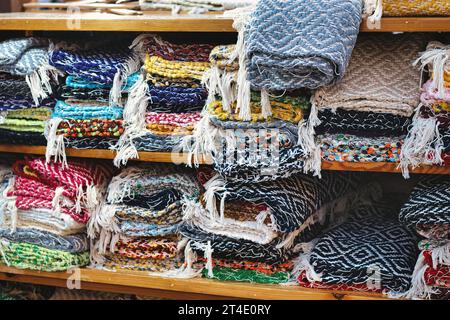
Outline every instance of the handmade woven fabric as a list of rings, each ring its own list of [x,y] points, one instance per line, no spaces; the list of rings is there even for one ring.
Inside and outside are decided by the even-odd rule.
[[[148,90],[150,97],[149,109],[152,111],[163,112],[184,112],[197,110],[201,110],[206,100],[207,94],[206,90],[202,88],[186,88],[175,86],[170,86],[158,87],[150,84]]]
[[[106,256],[106,261],[104,264],[104,268],[108,270],[124,270],[141,271],[160,272],[164,272],[170,270],[174,270],[182,266],[182,261],[178,258],[160,260],[162,259],[132,259],[124,257],[120,257],[116,255],[112,255],[110,256]]]
[[[42,133],[30,132],[11,131],[11,130],[0,129],[0,144],[10,144],[27,145],[44,146],[48,143],[45,137]]]
[[[409,118],[394,115],[387,113],[363,112],[338,109],[333,112],[332,110],[325,109],[318,112],[318,117],[321,122],[315,129],[316,134],[322,134],[327,133],[334,134],[343,133],[361,136],[370,136],[374,137],[387,136],[399,136],[406,135],[407,129],[411,122]]]
[[[78,234],[66,236],[60,236],[50,232],[37,229],[27,228],[17,228],[14,233],[7,229],[0,229],[0,237],[15,242],[33,244],[50,249],[56,250],[60,250],[72,253],[81,253],[89,250],[89,243],[86,234]]]
[[[412,34],[392,35],[386,34],[368,35],[364,34],[359,37],[346,73],[341,82],[335,85],[317,90],[314,99],[319,111],[326,108],[383,113],[406,117],[410,117],[419,103],[419,96],[417,87],[420,82],[420,72],[412,64],[426,44],[426,37],[420,34]]]
[[[75,119],[81,120],[92,119],[107,119],[114,120],[121,119],[123,115],[123,108],[106,105],[94,106],[89,106],[77,104],[69,104],[59,100],[56,104],[52,118]]]
[[[344,134],[326,134],[317,136],[317,142],[320,146],[323,160],[331,161],[348,162],[398,162],[402,144],[404,137],[362,137]]]
[[[209,60],[212,66],[217,67],[222,70],[233,71],[237,71],[239,68],[239,63],[237,59],[234,59],[233,54],[236,48],[236,45],[221,45],[214,47],[209,56]]]
[[[43,121],[36,120],[14,119],[6,118],[0,126],[0,129],[23,132],[32,132],[39,133],[43,134],[45,129],[45,122]]]
[[[84,149],[111,149],[117,142],[117,138],[108,138],[100,137],[102,138],[94,137],[90,137],[86,138],[65,138],[64,140],[65,148]]]
[[[303,87],[314,89],[326,85],[333,84],[344,76],[358,34],[361,21],[362,5],[361,1],[322,1],[318,0],[298,1],[272,1],[264,0],[258,2],[256,9],[252,14],[248,25],[245,31],[245,41],[247,61],[248,77],[253,88],[277,90],[291,90]],[[280,30],[287,32],[285,37],[280,37]]]
[[[325,173],[321,179],[303,174],[296,174],[291,177],[277,180],[258,183],[226,181],[217,176],[209,182],[207,193],[217,194],[217,196],[224,197],[224,201],[231,201],[235,200],[248,201],[258,204],[264,204],[270,211],[270,215],[274,229],[280,232],[291,232],[297,229],[313,214],[321,207],[327,203],[340,197],[355,189],[358,181],[354,175],[342,174],[333,174]],[[209,200],[208,208],[214,208],[214,204]]]
[[[151,133],[147,133],[140,137],[139,137],[134,140],[134,144],[137,150],[142,151],[146,151],[150,152],[155,151],[164,151],[169,152],[177,148],[182,142],[184,136],[163,136],[155,135]]]
[[[77,120],[72,119],[63,121],[58,125],[57,136],[62,134],[66,137],[71,138],[96,137],[104,137],[108,138],[112,137],[119,138],[124,131],[123,124],[123,120],[92,119],[88,120]]]
[[[405,204],[401,208],[399,216],[400,222],[408,226],[420,226],[421,228],[435,226],[450,226],[449,206],[450,204],[450,179],[443,177],[430,177],[423,180],[416,185]]]
[[[272,114],[269,119],[265,119],[261,112],[261,104],[256,101],[250,103],[251,117],[252,122],[262,121],[276,119],[297,123],[305,117],[305,109],[308,110],[309,104],[304,96],[296,98],[287,97],[286,99],[280,98],[275,98],[270,102],[272,110]],[[243,121],[239,114],[235,112],[236,108],[236,103],[230,104],[231,112],[225,111],[223,109],[222,101],[215,100],[208,106],[210,114],[211,114],[221,120]]]
[[[277,265],[273,265],[267,264],[263,262],[255,262],[238,260],[232,259],[228,260],[224,259],[212,259],[212,263],[214,267],[218,267],[225,268],[246,270],[250,271],[254,271],[258,273],[267,275],[271,275],[283,272],[284,273],[288,273],[292,269],[293,265],[293,261],[289,261]],[[198,260],[203,262],[207,262],[207,259],[198,256]]]
[[[104,102],[108,102],[109,98],[110,90],[101,88],[97,88],[93,89],[89,88],[74,88],[67,85],[63,85],[58,87],[57,97],[61,100],[65,100],[71,98],[82,100],[95,100]]]
[[[7,112],[7,118],[12,119],[20,119],[37,120],[46,121],[44,120],[49,120],[52,114],[52,109],[47,107],[38,107],[40,108],[21,109],[15,110],[11,110]]]
[[[195,125],[201,118],[200,112],[190,113],[162,113],[150,112],[146,114],[146,128],[152,133],[156,135],[187,135],[192,134]]]
[[[99,200],[93,195],[87,196],[87,193],[95,189],[101,190],[108,181],[112,173],[112,168],[106,165],[82,161],[71,161],[65,165],[61,163],[46,163],[45,159],[37,158],[32,160],[16,161],[13,166],[14,173],[18,176],[14,185],[14,189],[7,193],[9,197],[15,197],[15,204],[18,209],[24,210],[28,210],[32,208],[43,208],[52,209],[59,208],[63,214],[67,214],[78,222],[85,223],[88,221],[89,217],[88,207],[92,208],[94,202]],[[59,203],[61,197],[64,198],[63,204]]]
[[[69,253],[65,251],[49,249],[32,244],[1,240],[2,242],[0,248],[1,254],[1,261],[9,266],[21,269],[29,269],[43,271],[64,271],[74,267],[79,267],[86,266],[89,262],[89,252],[79,253]]]
[[[161,239],[155,238],[149,238],[151,239],[135,240],[126,240],[117,242],[116,250],[119,255],[132,259],[167,259],[174,258],[177,254],[177,242],[162,238]]]
[[[14,227],[28,229],[35,229],[52,233],[61,236],[67,236],[84,232],[86,229],[86,225],[78,222],[71,218],[70,216],[66,215],[55,216],[54,211],[55,210],[42,208],[34,208],[27,210],[17,210],[17,218],[10,215],[12,213],[5,210],[1,214],[2,228],[9,229],[14,229]]]
[[[447,0],[383,0],[383,15],[386,16],[450,16],[450,8],[449,4]]]
[[[291,253],[285,248],[277,248],[277,240],[268,244],[259,244],[251,241],[240,239],[236,239],[215,234],[206,232],[188,223],[185,223],[180,228],[180,233],[185,237],[191,241],[191,246],[194,251],[203,252],[205,251],[205,246],[210,242],[214,258],[227,259],[247,260],[254,262],[264,262],[268,264],[278,264],[284,262],[291,257]]]
[[[145,48],[149,56],[157,56],[170,61],[200,62],[208,62],[210,53],[213,48],[212,44],[179,44],[167,41],[161,38],[160,36],[152,34],[144,34],[135,41],[139,41],[140,45]]]
[[[49,40],[41,38],[17,38],[0,42],[0,71],[11,73],[9,74],[24,76],[29,75],[47,62],[48,58],[48,50]]]
[[[0,92],[7,94],[14,94],[22,96],[31,99],[32,97],[30,89],[24,78],[20,76],[14,76],[7,73],[0,73]]]
[[[32,108],[35,107],[35,102],[34,104],[33,99],[25,96],[15,95],[15,93],[10,94],[0,94],[0,111],[3,111]],[[48,107],[53,108],[56,102],[52,99],[46,99],[40,102],[40,107]]]
[[[407,298],[413,298],[428,299],[444,295],[450,289],[450,244],[447,240],[440,243],[435,243],[431,244],[421,242],[418,247],[422,250],[417,261],[414,272],[412,284],[410,289],[406,295]]]
[[[57,49],[52,52],[49,58],[49,64],[63,71],[68,74],[84,80],[101,84],[112,85],[117,72],[123,71],[128,68],[129,74],[137,71],[137,68],[131,68],[127,66],[134,57],[133,52],[122,44],[115,47],[106,47],[84,50]]]
[[[213,276],[211,277],[208,276],[208,270],[203,268],[202,272],[203,276],[221,281],[232,281],[245,282],[267,284],[275,284],[286,283],[290,278],[290,272],[277,272],[269,275],[252,270],[238,269],[223,267],[216,266],[212,268]]]
[[[395,220],[395,210],[388,204],[377,203],[362,206],[354,211],[348,221],[328,232],[320,238],[311,253],[301,255],[297,261],[297,271],[300,275],[298,281],[301,286],[319,288],[385,292],[405,292],[409,287],[417,254],[416,241],[414,235]]]

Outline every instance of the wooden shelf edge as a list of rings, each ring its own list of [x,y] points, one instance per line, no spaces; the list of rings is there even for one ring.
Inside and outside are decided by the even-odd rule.
[[[374,172],[395,173],[400,174],[401,172],[397,163],[377,162],[340,162],[322,161],[322,170],[340,171]],[[139,152],[139,159],[131,159],[134,161],[184,164],[188,163],[188,155],[184,153],[156,152]],[[72,149],[68,148],[66,151],[66,156],[71,157],[97,159],[114,159],[115,155],[115,151],[102,149]],[[26,154],[45,155],[45,146],[6,145],[5,145],[0,145],[0,153],[13,153]],[[424,165],[410,170],[410,174],[450,174],[450,167],[443,167],[437,166]],[[213,162],[211,158],[205,156],[200,160],[200,164],[211,165]]]
[[[145,272],[132,272],[118,271],[114,272],[94,269],[78,268],[81,284],[81,289],[123,293],[133,292],[145,295],[150,295],[156,292],[164,296],[175,297],[180,296],[186,298],[228,298],[274,300],[376,300],[388,299],[383,295],[360,292],[336,291],[303,288],[296,286],[252,284],[241,282],[225,282],[200,278],[188,279],[179,279],[150,276]],[[22,282],[63,287],[67,287],[67,280],[73,279],[72,272],[43,272],[28,270],[23,270],[5,266],[0,266],[0,280]]]
[[[169,13],[160,11],[138,16],[124,16],[105,13],[58,13],[38,12],[0,13],[0,30],[50,31],[124,31],[147,32],[236,32],[232,25],[232,19],[223,17],[219,14],[203,14],[195,15],[181,14],[175,17]],[[363,20],[360,31],[365,32],[450,32],[450,17],[384,17],[381,21],[378,29],[370,26]]]

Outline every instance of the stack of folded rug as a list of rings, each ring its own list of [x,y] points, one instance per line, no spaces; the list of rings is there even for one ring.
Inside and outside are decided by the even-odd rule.
[[[321,145],[322,159],[330,161],[371,162],[398,162],[402,145],[415,108],[419,105],[419,95],[416,89],[420,82],[420,72],[414,68],[412,64],[426,44],[426,40],[423,35],[418,34],[400,35],[361,35],[358,39],[347,71],[341,82],[333,86],[321,88],[315,92],[314,102],[318,111],[317,115],[321,123],[316,128],[316,143]]]
[[[417,184],[413,190],[409,198],[401,209],[399,218],[401,223],[415,228],[418,233],[424,238],[419,244],[419,248],[421,252],[417,261],[413,277],[412,286],[407,295],[410,298],[444,298],[449,296],[450,292],[450,197],[450,179],[446,177],[427,177]]]
[[[336,290],[378,292],[392,295],[406,292],[409,289],[415,262],[417,258],[416,239],[413,232],[402,226],[397,219],[397,210],[390,201],[363,204],[352,211],[348,220],[339,226],[332,229],[319,238],[312,242],[312,250],[299,256],[295,262],[295,275],[300,285],[304,287]]]
[[[52,93],[53,80],[57,80],[57,73],[48,64],[48,54],[49,40],[42,38],[23,38],[8,40],[0,43],[0,143],[15,144],[46,145],[44,134],[45,121],[49,119],[54,105],[54,100],[49,97]]]
[[[206,44],[177,44],[166,41],[158,36],[150,34],[144,34],[137,37],[131,46],[141,54],[144,64],[141,78],[132,89],[124,114],[124,118],[126,131],[118,146],[119,153],[115,160],[116,166],[120,163],[125,164],[129,158],[138,158],[137,151],[171,151],[179,146],[183,137],[191,134],[195,125],[200,119],[200,111],[203,107],[206,99],[207,93],[201,82],[204,73],[209,67],[208,56],[213,46]]]
[[[52,119],[49,124],[48,133],[47,157],[64,158],[64,147],[80,148],[107,149],[115,145],[124,131],[123,124],[123,107],[126,101],[126,94],[138,79],[138,72],[140,65],[139,55],[127,47],[126,39],[118,39],[119,44],[104,43],[88,48],[81,48],[74,45],[70,46],[62,44],[50,54],[50,64],[62,71],[67,75],[65,83],[58,88],[58,99]]]
[[[205,80],[209,89],[208,105],[203,114],[203,119],[194,132],[194,143],[189,147],[187,142],[184,147],[195,156],[202,153],[213,156],[217,171],[228,177],[235,178],[235,172],[249,172],[246,178],[255,181],[287,176],[299,171],[320,173],[320,155],[314,143],[314,124],[318,123],[317,117],[306,117],[309,107],[308,94],[301,90],[312,89],[336,83],[344,76],[359,30],[362,10],[362,1],[331,1],[312,0],[304,1],[260,0],[253,9],[233,12],[234,26],[239,32],[236,46],[222,46],[215,49],[210,58],[213,67]]]
[[[430,74],[430,79],[423,84],[420,97],[421,106],[417,110],[406,140],[401,159],[402,168],[407,175],[410,164],[413,168],[423,163],[438,165],[450,165],[450,58],[450,46],[434,41],[428,44],[427,49],[416,62],[421,65],[422,69],[427,68]]]
[[[238,76],[239,64],[238,60],[234,57],[235,45],[216,46],[210,54],[211,68],[206,76],[207,87],[209,91],[208,102],[202,114],[202,119],[196,128],[193,137],[188,137],[185,141],[185,146],[194,156],[194,163],[198,164],[199,155],[203,153],[213,157],[216,171],[228,178],[243,181],[257,181],[270,180],[279,177],[285,177],[302,170],[303,161],[306,156],[303,143],[299,143],[298,126],[300,122],[304,122],[309,110],[310,103],[306,93],[288,94],[270,97],[264,102],[265,97],[253,90],[250,94],[250,111],[248,115],[238,108],[236,80]],[[270,112],[264,107],[265,102],[269,104]]]
[[[162,272],[179,269],[183,261],[180,251],[184,245],[177,232],[182,219],[182,207],[187,200],[192,201],[198,197],[199,187],[193,172],[173,165],[154,165],[149,166],[130,166],[113,178],[108,188],[107,204],[103,206],[101,211],[91,219],[89,229],[89,236],[96,239],[92,254],[93,259],[96,266],[112,270],[120,269]]]
[[[70,161],[64,166],[60,163],[46,163],[44,158],[16,161],[11,169],[14,174],[4,176],[2,185],[4,189],[2,201],[2,210],[0,214],[0,249],[2,262],[13,267],[46,271],[60,271],[89,264],[89,245],[86,233],[86,225],[91,215],[96,209],[105,192],[107,184],[112,174],[112,166],[81,161]]]
[[[362,198],[364,192],[355,192],[359,183],[354,175],[325,173],[321,179],[305,175],[298,174],[288,178],[258,183],[225,182],[217,175],[207,181],[204,185],[206,190],[200,203],[189,203],[185,209],[185,222],[181,228],[181,234],[189,240],[188,245],[195,253],[204,253],[197,257],[199,263],[203,263],[203,275],[214,279],[269,283],[287,282],[292,265],[291,259],[294,253],[304,250],[304,245],[320,234],[325,229],[345,218],[342,214]]]

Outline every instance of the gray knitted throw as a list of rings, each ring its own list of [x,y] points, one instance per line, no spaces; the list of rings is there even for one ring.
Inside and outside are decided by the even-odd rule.
[[[245,43],[247,55],[247,61],[248,77],[254,89],[281,90],[292,90],[304,87],[312,89],[335,83],[343,77],[356,41],[361,22],[362,4],[360,0],[343,1],[339,0],[260,0],[251,16],[250,21],[245,32]]]

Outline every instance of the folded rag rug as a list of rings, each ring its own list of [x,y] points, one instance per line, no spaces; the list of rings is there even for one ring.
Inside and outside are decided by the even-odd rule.
[[[10,266],[21,269],[29,269],[43,271],[64,271],[76,267],[81,267],[86,266],[89,262],[89,252],[77,253],[71,253],[60,250],[50,249],[36,245],[23,242],[16,242],[0,239],[0,250],[1,254],[0,258],[2,262]]]

